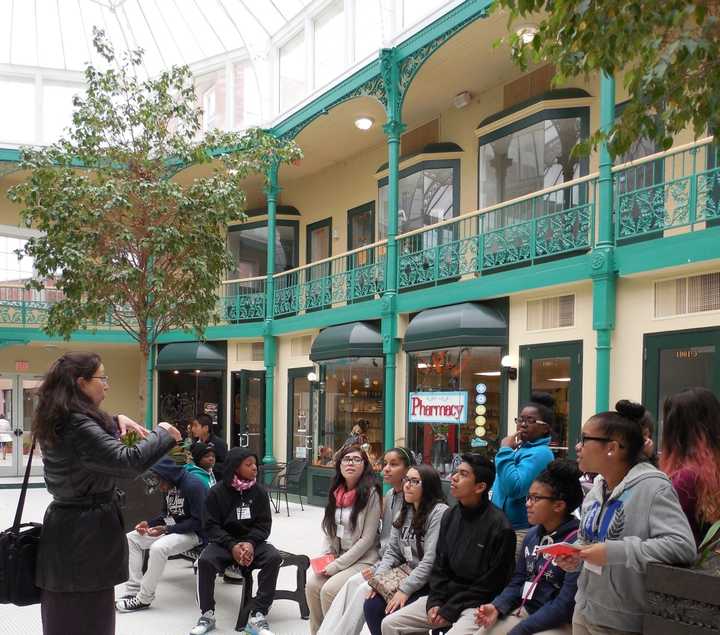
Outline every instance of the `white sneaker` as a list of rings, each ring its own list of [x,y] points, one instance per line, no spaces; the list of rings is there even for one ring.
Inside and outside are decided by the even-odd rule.
[[[248,622],[244,629],[246,634],[251,635],[273,635],[272,631],[270,630],[268,622],[265,615],[260,612],[256,612],[254,616],[249,617]]]
[[[215,629],[216,625],[216,622],[214,610],[209,610],[202,614],[198,621],[197,625],[190,630],[190,635],[204,635]]]

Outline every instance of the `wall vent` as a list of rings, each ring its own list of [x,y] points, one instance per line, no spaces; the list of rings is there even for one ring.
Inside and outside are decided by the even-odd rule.
[[[535,300],[531,300],[527,302],[527,331],[533,331],[569,327],[574,326],[574,318],[575,298],[574,294],[565,295]]]
[[[654,317],[660,318],[720,310],[720,271],[668,280],[659,281],[655,283],[654,292]]]

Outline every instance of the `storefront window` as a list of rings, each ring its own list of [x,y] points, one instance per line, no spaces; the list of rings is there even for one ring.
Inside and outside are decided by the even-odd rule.
[[[448,478],[460,461],[460,455],[465,452],[476,451],[494,453],[499,445],[501,406],[501,347],[462,347],[409,353],[410,380],[408,406],[408,443],[418,459],[425,463],[433,465],[444,478]]]
[[[434,224],[456,216],[457,186],[456,175],[459,161],[426,162],[400,172],[399,187],[398,232],[399,234]],[[388,185],[386,178],[380,182],[379,197],[380,212],[379,217],[379,235],[382,240],[387,234]]]
[[[224,371],[178,370],[158,371],[158,417],[160,421],[167,421],[175,424],[191,418],[200,413],[205,413],[211,416],[215,424],[214,433],[224,438],[223,427],[224,416],[223,405],[225,390]]]
[[[383,433],[384,411],[383,405],[384,367],[382,357],[331,360],[320,364],[320,384],[318,390],[319,423],[315,432],[313,464],[321,466],[332,466],[334,453],[348,442],[358,442],[364,446],[375,468],[380,469],[383,453]]]
[[[228,233],[228,248],[235,262],[235,270],[228,273],[232,279],[264,276],[267,272],[268,231],[266,221],[260,223],[235,226],[231,227]],[[275,272],[282,272],[293,268],[297,266],[298,225],[296,221],[278,221],[276,228],[275,261]]]

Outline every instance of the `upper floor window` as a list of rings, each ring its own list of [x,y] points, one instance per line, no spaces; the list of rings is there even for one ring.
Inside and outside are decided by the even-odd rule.
[[[306,61],[304,32],[300,32],[282,47],[279,54],[279,72],[280,84],[279,89],[280,111],[283,112],[302,100],[306,92]]]
[[[345,15],[343,9],[343,1],[334,3],[317,16],[314,25],[314,87],[321,87],[342,73],[346,66],[345,51]]]
[[[19,260],[16,250],[23,249],[27,241],[26,239],[13,236],[4,235],[0,234],[0,281],[10,284],[22,285],[33,276],[33,258],[26,256]]]
[[[247,223],[229,227],[227,241],[229,250],[235,262],[235,269],[228,273],[229,279],[242,279],[267,275],[267,264],[268,234],[267,221],[261,221],[256,223]],[[298,221],[284,220],[277,220],[275,243],[275,272],[279,273],[296,267],[298,263]]]
[[[358,61],[377,51],[382,45],[382,18],[380,1],[362,2],[354,2],[354,21],[355,27],[354,34],[354,60]]]
[[[398,231],[399,234],[430,225],[456,216],[458,212],[459,176],[459,160],[439,160],[437,161],[426,161],[401,171],[399,182]],[[379,216],[378,227],[380,240],[387,236],[388,188],[388,178],[383,178],[379,184]]]

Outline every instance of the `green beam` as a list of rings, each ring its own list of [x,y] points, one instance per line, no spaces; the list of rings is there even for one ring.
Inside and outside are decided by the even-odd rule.
[[[372,320],[381,318],[381,300],[369,300],[354,304],[317,311],[309,312],[303,315],[293,316],[282,318],[276,318],[273,322],[273,335],[278,335],[310,329],[318,329],[328,326],[362,320]]]
[[[504,296],[515,293],[558,285],[580,282],[589,278],[589,261],[587,255],[581,255],[543,263],[516,268],[502,272],[487,274],[468,280],[452,282],[433,287],[399,293],[397,301],[397,313],[412,313],[420,310],[464,302]]]
[[[612,158],[606,141],[600,145],[599,170],[598,240],[591,256],[591,276],[593,283],[593,327],[596,332],[596,412],[609,410],[610,375],[611,367],[611,342],[612,332],[615,326],[615,316],[617,272],[615,266],[613,240],[613,191]],[[614,78],[603,73],[600,82],[600,128],[606,132],[612,127],[615,117],[615,85]]]
[[[99,330],[97,331],[77,331],[73,333],[69,341],[78,342],[89,342],[97,344],[107,343],[118,344],[134,344],[137,342],[123,331],[117,331]],[[32,342],[36,341],[43,342],[56,342],[61,343],[67,341],[63,338],[58,336],[51,336],[46,333],[40,328],[6,327],[0,327],[0,339],[20,339]]]
[[[154,399],[154,375],[156,355],[156,346],[151,344],[149,353],[146,371],[146,402],[145,425],[148,430],[153,430]]]

